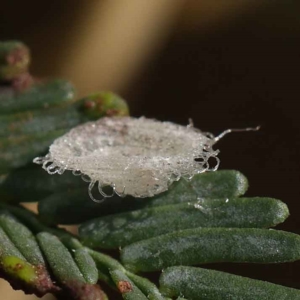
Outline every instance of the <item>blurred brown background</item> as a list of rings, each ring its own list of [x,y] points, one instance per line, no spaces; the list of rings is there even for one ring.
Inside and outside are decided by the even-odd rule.
[[[128,100],[133,115],[140,115],[187,124],[189,118],[193,119],[196,127],[216,134],[227,128],[239,128],[262,125],[261,131],[256,133],[233,134],[220,141],[217,146],[221,151],[221,168],[239,169],[248,177],[251,185],[248,195],[270,196],[281,199],[289,205],[291,216],[281,229],[300,233],[299,205],[300,185],[299,163],[300,145],[299,100],[300,60],[300,2],[289,0],[214,0],[197,0],[193,1],[175,0],[97,0],[75,1],[68,0],[36,1],[3,0],[0,9],[0,39],[20,39],[29,45],[33,54],[32,72],[39,77],[59,76],[71,79],[77,87],[79,96],[98,90],[114,90]],[[272,266],[254,266],[245,265],[241,267],[226,265],[212,267],[293,287],[300,288],[300,263]],[[1,299],[36,299],[30,296],[24,297],[9,290],[6,283],[1,283]]]

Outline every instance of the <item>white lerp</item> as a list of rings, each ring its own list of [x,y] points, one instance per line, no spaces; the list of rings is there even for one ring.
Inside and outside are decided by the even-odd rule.
[[[191,126],[183,126],[168,122],[162,122],[146,118],[118,117],[110,118],[106,117],[94,122],[89,122],[79,126],[54,141],[50,148],[49,153],[44,157],[35,158],[34,162],[40,164],[51,174],[57,173],[61,174],[66,170],[71,170],[75,174],[81,174],[88,178],[89,184],[89,193],[92,199],[97,201],[92,195],[93,186],[97,183],[99,191],[103,197],[109,197],[103,191],[103,187],[111,186],[114,192],[120,196],[129,195],[136,197],[151,197],[167,190],[173,181],[178,181],[181,177],[190,178],[209,169],[208,159],[212,157],[217,158],[217,165],[212,169],[217,169],[219,162],[217,157],[218,151],[213,151],[212,146],[217,140],[210,135],[203,133]]]

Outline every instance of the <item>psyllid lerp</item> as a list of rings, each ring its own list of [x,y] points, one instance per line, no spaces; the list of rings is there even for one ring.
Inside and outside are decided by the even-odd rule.
[[[167,190],[170,185],[181,178],[191,179],[195,175],[209,170],[213,171],[218,169],[219,163],[218,154],[220,150],[214,150],[213,146],[226,134],[233,131],[241,131],[258,130],[258,128],[234,129],[227,130],[215,137],[211,134],[202,132],[191,124],[184,126],[168,122],[163,122],[143,117],[139,118],[127,117],[116,117],[110,118],[106,117],[94,122],[89,122],[74,128],[66,134],[55,140],[50,147],[49,152],[45,157],[36,157],[33,162],[41,165],[50,174],[61,174],[67,170],[73,171],[73,175],[82,175],[83,179],[89,182],[89,195],[95,201],[100,201],[115,194],[122,196],[129,195],[139,198],[151,197]],[[92,189],[96,184],[102,199],[98,200],[92,195]],[[108,195],[102,189],[107,186],[112,186],[112,194]],[[216,161],[211,165],[212,157]]]

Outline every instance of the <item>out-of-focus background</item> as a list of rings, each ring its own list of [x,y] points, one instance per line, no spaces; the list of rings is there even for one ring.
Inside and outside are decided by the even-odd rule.
[[[216,147],[220,149],[221,168],[239,169],[248,177],[251,185],[248,195],[270,196],[281,199],[289,205],[291,216],[281,229],[300,233],[300,164],[300,133],[299,110],[300,68],[300,2],[295,0],[197,0],[193,1],[175,0],[95,0],[75,1],[67,0],[37,1],[3,0],[0,9],[0,39],[21,39],[32,49],[33,59],[32,73],[41,77],[63,77],[72,80],[78,89],[78,95],[82,96],[97,90],[113,90],[127,98],[133,116],[144,116],[186,124],[191,117],[196,127],[216,134],[227,128],[239,128],[261,125],[262,129],[255,133],[236,133],[224,138]],[[270,266],[246,265],[238,268],[234,265],[212,266],[219,269],[300,289],[300,263]],[[0,294],[2,300],[32,299],[36,298],[11,291],[7,283],[0,281]],[[53,299],[47,296],[42,299]]]

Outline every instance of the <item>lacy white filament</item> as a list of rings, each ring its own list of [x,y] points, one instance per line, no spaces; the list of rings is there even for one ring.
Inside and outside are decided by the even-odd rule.
[[[95,200],[92,194],[93,187],[97,183],[100,194],[104,197],[113,196],[103,193],[103,186],[113,186],[113,192],[121,196],[126,195],[131,195],[135,197],[150,197],[167,190],[170,185],[182,177],[191,178],[195,175],[210,169],[208,162],[209,158],[214,157],[218,161],[213,169],[217,169],[219,162],[217,156],[218,152],[211,149],[215,141],[213,137],[203,133],[190,126],[187,127],[168,122],[162,122],[145,118],[116,117],[112,118],[103,118],[95,122],[91,122],[78,126],[63,136],[55,140],[46,156],[34,159],[35,163],[42,164],[44,169],[50,174],[56,173],[61,174],[66,170],[72,170],[74,175],[84,175],[86,181],[90,181],[89,190],[91,198]]]

